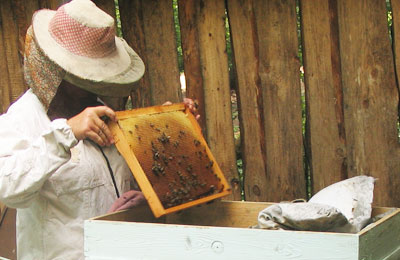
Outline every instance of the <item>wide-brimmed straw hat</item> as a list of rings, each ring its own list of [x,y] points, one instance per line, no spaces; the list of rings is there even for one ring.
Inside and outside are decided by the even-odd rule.
[[[77,86],[99,95],[116,97],[128,96],[132,88],[132,84],[140,79],[144,72],[144,65],[142,60],[122,38],[116,37],[114,19],[99,8],[90,0],[73,0],[55,10],[43,9],[36,12],[33,17],[32,22],[33,33],[36,43],[44,54],[66,72],[64,79]]]

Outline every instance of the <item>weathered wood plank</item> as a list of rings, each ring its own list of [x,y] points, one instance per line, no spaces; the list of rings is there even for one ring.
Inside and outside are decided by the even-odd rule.
[[[392,14],[393,20],[392,18],[393,32],[392,36],[393,44],[394,55],[395,61],[395,65],[397,81],[398,82],[400,74],[400,12],[400,0],[391,0]]]
[[[37,0],[39,3],[40,8],[43,8],[55,10],[61,5],[70,1],[71,0]]]
[[[0,112],[3,113],[6,111],[11,101],[10,90],[10,83],[8,65],[7,61],[5,44],[3,36],[4,32],[3,27],[3,18],[0,14],[0,26],[1,24],[0,30],[1,28],[0,35],[0,76],[1,74],[0,81],[0,92],[1,96],[0,101]],[[2,5],[6,4],[1,2],[0,3],[0,8],[2,8],[1,5]]]
[[[297,198],[302,198],[306,197],[305,186],[305,177],[303,166],[302,122],[301,113],[301,102],[298,47],[295,1],[283,1],[279,0],[267,1],[256,0],[254,4],[257,32],[259,43],[259,75],[262,87],[263,103],[263,109],[266,155],[266,175],[258,178],[266,178],[268,185],[266,192],[267,201],[291,200]],[[260,192],[252,185],[246,184],[246,188],[251,187],[254,193]]]
[[[365,228],[357,234],[349,234],[330,232],[318,232],[275,230],[264,230],[247,228],[256,224],[259,211],[272,203],[219,201],[208,205],[187,209],[178,214],[170,214],[165,217],[165,224],[160,224],[164,219],[153,223],[154,218],[148,208],[144,207],[110,214],[85,221],[85,251],[87,259],[114,259],[118,258],[141,259],[250,259],[299,260],[328,260],[397,259],[398,254],[399,238],[398,234],[400,213],[400,209],[380,208],[374,208],[373,212],[392,212],[383,218]]]
[[[19,49],[20,45],[19,42],[19,38],[20,34],[18,29],[20,28],[19,24],[21,19],[25,21],[25,17],[16,17],[14,12],[15,2],[13,1],[1,1],[0,6],[0,12],[2,23],[2,31],[4,50],[6,60],[8,69],[9,77],[9,85],[5,87],[9,89],[6,92],[10,98],[9,102],[16,100],[26,89],[23,78],[22,59],[20,59]],[[4,103],[7,105],[7,102]]]
[[[195,0],[178,0],[179,17],[181,36],[182,51],[184,63],[184,70],[186,81],[186,95],[187,97],[197,101],[199,105],[199,111],[200,116],[199,123],[201,126],[204,134],[206,134],[205,109],[205,105],[203,83],[203,79],[201,69],[201,62],[200,57],[198,27],[199,19],[199,1]]]
[[[115,19],[116,18],[115,1],[113,0],[93,0],[94,3],[101,9],[106,12],[110,15]]]
[[[122,31],[123,37],[127,42],[135,51],[141,58],[146,65],[148,64],[146,55],[145,42],[145,38],[143,24],[143,16],[142,11],[141,0],[119,0],[119,7]],[[142,78],[137,84],[131,95],[132,106],[135,108],[142,107],[150,106],[152,104],[151,99],[151,91],[149,75],[146,67],[146,71]]]
[[[166,215],[166,224],[182,224],[187,225],[210,226],[248,228],[251,226],[257,225],[257,217],[259,212],[272,205],[272,203],[262,202],[225,201],[216,201],[210,204],[205,204],[198,207],[192,207],[178,213]],[[207,211],[207,215],[203,213]]]
[[[306,99],[307,109],[307,131],[308,157],[310,162],[310,166],[312,181],[312,189],[313,193],[317,192],[329,185],[347,178],[347,171],[344,120],[343,109],[343,95],[341,81],[340,61],[337,12],[337,0],[328,0],[320,1],[316,5],[313,1],[301,1],[302,34],[303,38],[303,53],[305,73]]]
[[[238,81],[239,109],[240,120],[241,150],[243,162],[243,171],[245,175],[245,196],[246,200],[259,201],[266,201],[270,198],[267,197],[268,183],[265,177],[266,167],[265,152],[265,142],[263,104],[262,90],[261,81],[259,75],[259,45],[254,11],[252,1],[234,0],[228,0],[228,10],[235,61]]]
[[[143,20],[146,49],[147,64],[146,64],[151,86],[152,101],[154,105],[159,105],[168,100],[172,102],[180,102],[182,99],[181,95],[178,64],[176,42],[172,3],[170,0],[143,0],[141,4],[143,16]]]
[[[1,257],[5,257],[12,260],[13,259],[17,259],[16,256],[16,232],[15,223],[16,215],[16,211],[15,209],[7,208],[7,210],[3,220],[0,227],[0,255]]]
[[[208,143],[219,165],[230,183],[238,178],[233,132],[230,87],[229,82],[228,61],[226,52],[225,29],[225,5],[223,0],[205,0],[198,2],[199,6],[198,23],[200,58],[203,81],[205,104],[205,117],[207,129],[207,137]],[[229,199],[240,199],[240,195],[239,190],[235,189]]]
[[[211,259],[225,259],[240,260],[244,259],[261,260],[269,259],[280,260],[332,260],[332,256],[337,260],[358,260],[358,236],[354,235],[317,232],[302,232],[275,230],[264,230],[244,228],[208,227],[184,225],[150,224],[146,223],[86,220],[85,225],[85,253],[86,259],[161,259],[165,260],[188,259],[198,260]]]
[[[388,216],[372,224],[372,227],[368,228],[368,227],[361,231],[360,240],[360,254],[359,259],[381,259],[392,260],[399,259],[400,253],[400,236],[397,234],[400,234],[400,216],[398,208],[397,210]]]
[[[374,201],[376,205],[385,206],[400,206],[400,201],[397,196],[400,192],[400,163],[398,150],[399,146],[396,127],[398,114],[398,96],[393,65],[394,63],[388,33],[385,1],[365,0],[338,0],[338,6],[340,41],[342,78],[344,93],[344,113],[346,132],[349,177],[362,174],[367,174],[378,178],[375,188]]]

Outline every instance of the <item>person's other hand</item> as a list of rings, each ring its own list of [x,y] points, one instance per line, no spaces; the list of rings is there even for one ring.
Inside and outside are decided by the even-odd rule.
[[[183,102],[186,108],[187,107],[190,111],[195,117],[197,121],[198,119],[199,121],[200,116],[197,111],[198,105],[196,102],[189,98],[184,98]],[[169,100],[162,105],[170,105],[172,104]]]
[[[108,146],[114,143],[113,136],[107,125],[100,117],[107,116],[111,121],[116,121],[116,116],[114,111],[110,108],[106,106],[98,106],[96,107],[89,107],[87,108],[77,115],[67,120],[67,123],[71,128],[75,136],[78,140],[82,140],[87,138],[93,141],[101,146],[107,145]]]
[[[111,207],[108,211],[108,213],[110,213],[121,210],[128,209],[144,204],[146,200],[142,192],[140,191],[135,190],[131,190],[129,191],[124,193],[113,203]]]

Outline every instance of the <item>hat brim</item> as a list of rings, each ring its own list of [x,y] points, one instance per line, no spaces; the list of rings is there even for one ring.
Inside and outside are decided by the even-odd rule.
[[[144,63],[129,45],[121,38],[115,36],[116,50],[107,56],[100,58],[91,58],[77,55],[68,51],[55,41],[48,30],[50,21],[57,11],[44,9],[36,12],[33,17],[32,24],[35,39],[38,45],[46,56],[61,67],[67,72],[66,80],[80,87],[97,94],[107,96],[126,96],[130,93],[132,85],[142,77],[144,73]]]

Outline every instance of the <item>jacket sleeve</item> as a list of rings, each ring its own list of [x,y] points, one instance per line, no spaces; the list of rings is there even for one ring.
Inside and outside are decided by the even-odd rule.
[[[51,122],[47,130],[42,133],[35,138],[23,134],[28,130],[18,131],[10,126],[10,119],[5,115],[0,117],[0,200],[8,206],[15,208],[24,208],[29,206],[32,201],[39,193],[44,183],[51,175],[59,167],[70,159],[70,148],[78,143],[71,129],[67,124],[65,119],[57,119]]]

